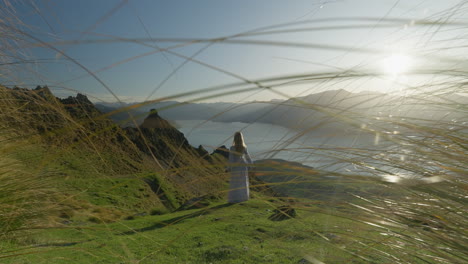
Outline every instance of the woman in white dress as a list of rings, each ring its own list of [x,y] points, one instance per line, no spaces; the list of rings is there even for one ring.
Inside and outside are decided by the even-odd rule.
[[[230,148],[229,155],[229,171],[231,172],[230,187],[228,197],[228,203],[237,203],[249,200],[249,187],[248,168],[248,164],[251,164],[252,162],[246,146],[244,142],[243,136],[241,132],[236,132],[234,135],[234,139],[233,144]]]

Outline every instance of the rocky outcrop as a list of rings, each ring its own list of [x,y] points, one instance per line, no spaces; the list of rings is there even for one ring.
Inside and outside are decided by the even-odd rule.
[[[199,156],[208,161],[208,162],[212,162],[213,160],[212,156],[209,153],[202,145],[199,145],[197,149],[196,147],[196,150]]]
[[[226,159],[230,158],[229,157],[229,150],[225,147],[227,146],[223,145],[219,147],[211,154],[213,155],[217,154]]]
[[[82,149],[91,153],[97,153],[102,162],[103,166],[96,169],[113,176],[118,171],[116,175],[149,172],[157,174],[160,186],[166,186],[161,190],[174,190],[166,197],[172,197],[180,203],[210,193],[219,193],[225,184],[224,169],[223,165],[216,166],[216,162],[203,147],[195,148],[191,146],[183,134],[158,115],[157,111],[152,111],[139,127],[121,128],[97,110],[87,96],[82,94],[61,99],[52,95],[47,87],[38,87],[34,90],[18,88],[12,89],[0,86],[0,94],[3,99],[0,120],[2,127],[11,127],[27,136],[38,135],[37,139],[48,145],[51,149],[56,148]],[[177,202],[171,202],[173,207],[177,206]],[[157,193],[158,196],[164,197],[165,194]]]
[[[138,128],[128,127],[124,129],[129,139],[143,152],[149,156],[155,158],[160,165],[167,171],[174,171],[170,177],[174,184],[188,189],[190,193],[200,196],[210,193],[214,190],[222,187],[226,180],[224,173],[225,161],[211,155],[201,146],[197,148],[191,146],[183,134],[173,126],[169,122],[158,115],[157,111],[152,109],[149,114]]]
[[[33,90],[18,87],[8,88],[0,86],[0,97],[2,100],[1,105],[2,111],[0,117],[1,126],[10,127],[16,130],[19,135],[24,134],[38,133],[43,133],[59,129],[66,122],[66,118],[59,110],[63,110],[60,103],[55,96],[54,97],[46,85],[45,87],[38,86]]]
[[[159,116],[157,110],[153,109],[151,109],[149,115],[145,118],[143,122],[140,126],[140,128],[145,129],[149,129],[153,128],[154,129],[175,129],[168,121],[164,119]]]
[[[169,122],[160,117],[156,111],[152,110],[148,116],[138,128],[130,127],[123,128],[129,139],[136,145],[138,149],[150,156],[156,158],[160,161],[168,166],[175,166],[182,165],[177,156],[182,155],[196,155],[197,151],[191,146],[183,134],[172,126]]]
[[[67,98],[63,99],[59,99],[61,103],[62,103],[64,107],[74,118],[78,118],[95,117],[99,116],[101,113],[87,97],[88,96],[78,93],[76,97],[70,96]]]

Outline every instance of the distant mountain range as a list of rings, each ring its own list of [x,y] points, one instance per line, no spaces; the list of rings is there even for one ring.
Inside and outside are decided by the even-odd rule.
[[[278,125],[293,129],[321,131],[326,133],[330,131],[342,131],[346,133],[363,126],[376,125],[388,126],[400,120],[412,119],[417,122],[440,120],[442,124],[454,120],[467,120],[468,113],[465,113],[459,109],[468,103],[468,97],[455,94],[406,97],[373,92],[366,92],[354,93],[343,90],[332,90],[286,100],[258,101],[243,103],[199,103],[168,101],[153,103],[136,103],[123,105],[116,103],[97,103],[96,107],[104,113],[109,113],[109,117],[123,126],[134,125],[131,116],[136,120],[136,124],[140,124],[150,109],[156,109],[163,118],[174,121],[181,120],[209,120],[219,122],[237,122],[252,123],[257,122]]]

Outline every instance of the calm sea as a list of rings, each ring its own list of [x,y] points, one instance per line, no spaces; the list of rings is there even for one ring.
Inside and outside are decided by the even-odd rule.
[[[368,135],[333,135],[333,133],[310,133],[304,134],[299,131],[295,131],[284,127],[268,124],[256,123],[250,124],[237,122],[231,123],[226,123],[198,120],[176,120],[179,130],[184,133],[190,144],[196,147],[201,145],[210,152],[222,145],[229,147],[232,143],[233,135],[236,131],[242,131],[249,151],[254,160],[269,158],[277,158],[290,161],[294,161],[320,169],[325,169],[329,171],[352,172],[357,170],[361,171],[353,161],[355,157],[352,149],[357,148],[375,148],[375,137]]]

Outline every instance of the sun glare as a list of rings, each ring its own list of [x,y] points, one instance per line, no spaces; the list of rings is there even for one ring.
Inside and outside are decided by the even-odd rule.
[[[394,76],[402,74],[408,72],[411,67],[412,61],[410,57],[406,55],[402,54],[391,54],[393,55],[389,56],[383,60],[383,67],[384,71],[386,74]]]

